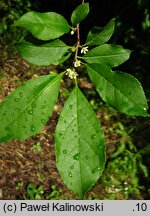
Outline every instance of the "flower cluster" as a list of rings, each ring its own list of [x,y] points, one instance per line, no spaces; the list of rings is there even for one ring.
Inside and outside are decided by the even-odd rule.
[[[81,49],[81,55],[82,53],[85,54],[88,52],[88,46],[84,47]]]
[[[76,60],[74,63],[74,67],[80,67],[81,65],[81,61],[80,60]]]
[[[78,75],[75,70],[73,67],[73,69],[69,68],[66,70],[66,75],[67,75],[72,79],[76,79],[76,78]]]
[[[74,66],[75,68],[69,68],[67,69],[65,74],[67,75],[72,79],[76,79],[78,75],[75,69],[76,68],[82,66],[81,65],[81,61],[77,59],[76,59],[73,64],[74,64]],[[84,47],[81,49],[81,53],[82,53],[86,54],[88,51],[88,46]]]

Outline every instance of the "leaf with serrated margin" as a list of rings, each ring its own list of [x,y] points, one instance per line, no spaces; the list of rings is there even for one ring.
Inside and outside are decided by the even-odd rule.
[[[71,21],[73,26],[75,26],[79,23],[84,19],[86,19],[84,18],[88,15],[89,11],[89,3],[82,3],[84,4],[80,4],[73,12],[71,16]]]
[[[85,55],[82,58],[87,62],[91,64],[94,63],[105,64],[111,67],[115,67],[120,65],[129,59],[131,51],[127,49],[124,49],[122,46],[118,45],[105,44],[96,47],[91,50]]]
[[[86,41],[86,45],[99,45],[105,43],[110,39],[113,34],[115,27],[115,19],[112,19],[106,26],[102,28],[98,27],[93,28],[88,34]]]
[[[125,113],[129,115],[136,116],[150,116],[147,113],[148,106],[144,92],[140,83],[136,78],[130,75],[123,72],[117,71],[112,71],[109,67],[105,65],[95,64],[90,64],[92,65],[87,65],[87,67],[88,73],[98,92],[101,97],[106,103],[114,108],[120,112]]]
[[[17,88],[8,96],[6,98],[0,105],[0,122],[1,120],[0,129],[0,142],[7,141],[13,139],[24,139],[33,135],[34,135],[40,131],[46,123],[51,115],[58,96],[59,89],[61,77],[61,75],[44,75],[46,76],[41,76],[30,80],[25,82],[24,84]]]
[[[63,16],[54,12],[49,12],[43,13],[31,11],[25,14],[16,21],[15,20],[14,26],[24,27],[25,28],[29,30],[35,38],[37,38],[41,40],[50,40],[58,38],[64,34],[69,32],[70,30],[69,24]]]
[[[53,65],[57,65],[61,63],[66,60],[65,57],[64,57],[68,50],[69,49],[67,45],[60,40],[58,39],[54,41],[43,45],[37,45],[30,43],[26,41],[21,42],[15,45],[19,53],[22,57],[22,58],[31,63],[36,65],[43,66],[47,66],[53,64]]]
[[[70,190],[82,198],[85,193],[95,184],[102,172],[104,168],[105,162],[105,145],[103,133],[99,121],[96,116],[91,106],[83,94],[77,86],[76,86],[69,97],[60,115],[58,123],[56,128],[55,135],[56,161],[57,167],[64,182]]]

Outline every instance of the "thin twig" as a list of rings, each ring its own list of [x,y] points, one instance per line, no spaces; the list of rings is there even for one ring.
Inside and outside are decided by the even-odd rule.
[[[78,23],[76,28],[77,30],[77,35],[76,48],[74,61],[78,60],[77,59],[78,51],[80,44],[80,34],[79,30],[80,32],[79,25]]]
[[[78,61],[77,60],[78,52],[80,45],[80,29],[79,24],[77,24],[76,29],[77,36],[76,47],[75,55],[74,62]],[[82,0],[82,5],[84,2],[84,0]]]

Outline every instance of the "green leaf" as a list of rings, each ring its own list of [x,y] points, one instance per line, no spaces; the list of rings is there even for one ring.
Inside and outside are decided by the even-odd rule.
[[[71,21],[73,26],[75,26],[79,23],[84,19],[86,19],[84,18],[88,15],[89,11],[89,3],[82,3],[84,4],[80,4],[73,12],[71,16]]]
[[[42,45],[37,45],[24,41],[15,45],[20,55],[27,61],[33,64],[43,66],[47,66],[53,64],[53,65],[57,65],[61,63],[66,60],[64,57],[68,50],[68,46],[60,40],[58,39],[54,41],[53,42]]]
[[[115,19],[112,19],[104,28],[98,27],[93,28],[88,34],[86,42],[86,45],[98,45],[102,44],[106,42],[110,39],[113,34],[115,27]]]
[[[59,14],[52,12],[41,13],[32,11],[25,14],[18,20],[13,24],[16,26],[18,26],[23,27],[29,30],[35,38],[37,38],[41,40],[48,40],[55,39],[70,31],[70,28],[68,23],[64,17]]]
[[[63,63],[64,62],[68,59],[69,59],[70,55],[71,57],[71,52],[66,53],[64,56],[61,56],[63,57],[59,59],[59,64]]]
[[[117,45],[105,44],[94,48],[95,49],[90,50],[87,54],[82,57],[85,61],[91,64],[94,63],[105,64],[111,67],[115,67],[118,66],[128,60],[130,56],[130,51],[126,49],[125,49],[121,46]]]
[[[103,134],[99,121],[96,116],[93,110],[87,100],[78,87],[75,87],[73,91],[69,97],[64,107],[60,116],[58,124],[56,128],[55,137],[56,155],[56,159],[57,167],[64,182],[70,190],[82,198],[85,192],[87,192],[95,183],[98,179],[102,172],[104,168],[105,162],[105,144]]]
[[[88,73],[98,92],[102,99],[108,104],[119,111],[120,112],[128,114],[134,116],[148,116],[147,111],[148,107],[145,95],[141,85],[138,80],[134,77],[128,74],[118,71],[111,71],[111,70],[108,66],[104,65],[96,64],[92,64],[88,66],[87,67]]]
[[[34,135],[40,131],[46,123],[48,119],[51,115],[55,104],[57,99],[59,88],[61,77],[61,75],[44,75],[46,76],[41,76],[33,79],[26,82],[21,86],[16,89],[8,96],[6,98],[0,105],[0,117],[1,121],[0,128],[0,142],[7,141],[13,139],[24,139],[30,136]]]

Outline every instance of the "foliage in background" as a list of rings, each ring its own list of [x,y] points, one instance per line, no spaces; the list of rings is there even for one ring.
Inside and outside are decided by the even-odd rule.
[[[14,21],[18,19],[21,15],[30,10],[31,10],[31,1],[29,0],[23,0],[25,1],[17,0],[1,0],[0,3],[0,12],[1,16],[0,23],[0,35],[4,34],[6,31],[10,30],[11,25],[15,22]]]
[[[15,54],[14,43],[15,43],[22,38],[23,32],[25,32],[21,29],[19,29],[16,31],[13,26],[15,20],[17,20],[20,16],[26,12],[31,10],[33,4],[32,1],[28,0],[20,1],[22,0],[1,0],[0,3],[0,17],[1,15],[0,22],[0,42],[1,40],[0,47],[1,51],[0,54],[0,58],[2,63],[5,62],[8,56],[13,56],[14,52]]]
[[[140,185],[138,177],[140,173],[145,178],[147,178],[149,174],[148,172],[148,168],[144,165],[142,160],[142,156],[146,153],[147,149],[142,149],[142,151],[138,151],[132,140],[130,136],[130,131],[127,132],[124,126],[119,122],[116,122],[117,126],[116,133],[121,136],[120,137],[120,141],[118,149],[112,154],[111,153],[107,168],[105,169],[103,177],[102,175],[101,183],[105,185],[106,195],[106,199],[117,199],[117,197],[123,199],[128,199],[131,195],[136,196],[140,195],[140,190],[144,190],[144,185],[142,186]]]
[[[133,50],[132,55],[132,61],[129,61],[124,67],[131,71],[132,74],[139,79],[142,83],[145,89],[145,92],[147,96],[148,100],[148,104],[150,104],[150,89],[149,84],[150,76],[149,72],[150,68],[149,60],[150,56],[150,51],[149,53],[150,47],[150,1],[148,0],[137,0],[139,1],[135,1],[129,2],[129,3],[124,9],[120,8],[119,7],[120,12],[118,17],[116,27],[117,25],[116,32],[114,37],[114,41],[119,41],[126,46]],[[133,15],[132,13],[133,10]]]

